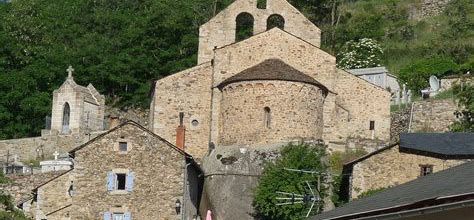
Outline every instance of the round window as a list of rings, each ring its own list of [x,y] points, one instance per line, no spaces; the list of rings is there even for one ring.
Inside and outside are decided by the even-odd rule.
[[[195,119],[191,121],[192,126],[198,126],[199,125],[199,121]]]

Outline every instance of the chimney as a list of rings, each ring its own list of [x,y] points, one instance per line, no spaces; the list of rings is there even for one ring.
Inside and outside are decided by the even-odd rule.
[[[185,130],[186,130],[184,125],[183,124],[184,114],[185,113],[181,112],[179,114],[179,125],[176,130],[176,145],[179,149],[184,150],[185,148]]]

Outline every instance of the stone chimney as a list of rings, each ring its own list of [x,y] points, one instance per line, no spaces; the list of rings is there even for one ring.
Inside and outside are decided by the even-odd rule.
[[[185,130],[186,130],[184,125],[183,124],[184,114],[185,113],[181,112],[179,114],[179,125],[176,130],[176,146],[182,150],[186,149],[185,148]]]

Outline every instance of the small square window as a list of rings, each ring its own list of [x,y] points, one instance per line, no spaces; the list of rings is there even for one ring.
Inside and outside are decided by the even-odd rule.
[[[119,173],[117,174],[116,175],[116,183],[115,185],[117,190],[125,190],[126,188],[126,174],[121,173],[121,174]]]
[[[433,173],[433,165],[420,165],[420,176],[425,176],[430,174]]]
[[[127,142],[119,142],[119,151],[127,151],[128,150],[128,146]]]
[[[375,121],[370,121],[369,128],[369,130],[375,130]]]

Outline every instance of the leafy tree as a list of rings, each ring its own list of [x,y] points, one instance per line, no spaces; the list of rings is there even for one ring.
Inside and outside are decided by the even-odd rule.
[[[462,110],[456,112],[455,114],[460,120],[451,125],[451,130],[457,132],[474,132],[474,85],[470,84],[465,84],[461,85],[457,85],[453,87],[453,93],[456,94],[456,98],[458,102],[459,106]]]
[[[436,56],[431,58],[420,60],[415,61],[401,69],[399,74],[399,78],[402,82],[407,84],[408,88],[416,92],[429,86],[429,82],[428,80],[431,75],[434,75],[439,77],[444,75],[445,73],[450,72],[457,71],[458,65],[450,58]]]
[[[310,174],[287,171],[284,168],[315,171],[325,173],[327,172],[327,166],[323,160],[326,156],[325,150],[325,146],[303,144],[295,145],[290,144],[281,150],[281,156],[273,163],[266,164],[265,169],[261,178],[255,194],[254,206],[256,210],[256,216],[260,219],[271,219],[288,220],[303,219],[310,208],[304,204],[299,204],[283,206],[275,206],[278,202],[276,198],[277,196],[277,191],[288,192],[293,192],[299,194],[309,193],[308,189],[305,189],[305,181],[308,181],[314,185],[316,177]],[[327,194],[328,189],[327,184],[322,184],[321,187],[321,197],[324,198]],[[326,183],[327,179],[321,175],[321,182]],[[316,204],[312,211],[317,209]],[[322,206],[322,203],[318,205]]]
[[[342,49],[338,55],[338,67],[345,69],[362,68],[375,67],[381,65],[381,60],[383,53],[383,51],[378,42],[372,39],[367,38],[363,38],[358,41],[348,41]]]

